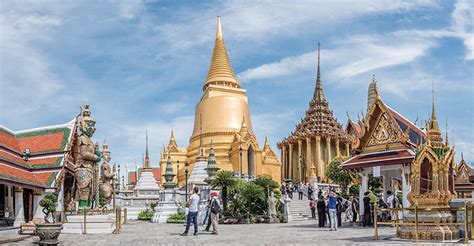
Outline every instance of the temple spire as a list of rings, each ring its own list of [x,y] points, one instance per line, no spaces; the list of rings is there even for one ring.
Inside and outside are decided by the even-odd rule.
[[[215,41],[214,48],[208,73],[203,89],[205,91],[207,87],[211,84],[234,88],[240,88],[240,83],[239,83],[231,65],[224,42],[222,33],[221,20],[219,15],[217,18],[217,28]]]
[[[323,102],[327,102],[325,98],[323,89],[322,85],[320,69],[320,44],[318,41],[318,53],[317,72],[317,76],[316,87],[313,96],[313,100],[316,101]]]
[[[449,131],[448,128],[448,118],[446,115],[446,130],[445,145],[447,146],[449,145],[448,132]]]
[[[432,87],[432,112],[430,120],[428,124],[428,129],[427,136],[430,141],[434,147],[441,147],[442,143],[442,134],[439,128],[439,127],[435,113],[435,101],[434,86],[434,82],[433,80]]]
[[[376,77],[375,79],[375,74],[373,74],[372,80],[369,86],[368,90],[367,107],[367,111],[369,110],[371,105],[375,102],[377,98],[380,98],[377,82]]]
[[[146,129],[146,149],[144,163],[144,168],[151,168],[151,166],[149,156],[148,139],[148,134]]]

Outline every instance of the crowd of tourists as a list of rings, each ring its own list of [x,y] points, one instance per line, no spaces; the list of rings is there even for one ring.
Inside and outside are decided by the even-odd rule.
[[[373,225],[374,216],[378,216],[378,221],[385,221],[393,219],[398,215],[393,212],[380,210],[374,215],[375,206],[380,209],[385,208],[396,208],[400,206],[400,202],[396,195],[388,190],[386,194],[386,200],[382,195],[376,196],[370,191],[365,192],[363,200],[363,204],[359,204],[359,198],[356,196],[351,196],[347,199],[341,196],[340,193],[334,190],[328,191],[318,190],[316,195],[311,184],[296,183],[288,182],[281,185],[280,190],[283,196],[293,200],[293,193],[298,193],[298,200],[302,200],[306,195],[309,201],[309,207],[312,219],[318,219],[318,226],[323,228],[328,227],[332,231],[337,231],[338,227],[341,227],[343,220],[350,223],[350,225],[360,225],[365,227]],[[358,214],[362,205],[363,215]]]

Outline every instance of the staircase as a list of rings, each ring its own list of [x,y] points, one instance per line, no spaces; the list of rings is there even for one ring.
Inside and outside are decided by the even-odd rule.
[[[292,221],[306,221],[311,218],[311,211],[309,207],[309,201],[305,195],[303,199],[304,200],[299,200],[298,197],[298,193],[294,193],[293,200],[290,202],[289,207],[289,213],[292,217]]]

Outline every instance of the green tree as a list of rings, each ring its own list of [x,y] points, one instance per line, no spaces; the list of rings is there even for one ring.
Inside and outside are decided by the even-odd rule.
[[[383,176],[375,177],[371,174],[369,174],[368,186],[369,190],[374,191],[374,192],[378,189],[382,188],[384,184],[383,183]]]
[[[279,187],[278,183],[270,178],[265,176],[261,176],[254,181],[255,184],[263,188],[265,193],[266,198],[268,198],[269,194],[269,191],[275,191],[275,189],[279,188]]]
[[[219,171],[218,171],[214,177],[211,182],[211,188],[215,189],[216,188],[221,189],[222,192],[221,192],[223,204],[223,210],[225,214],[227,212],[228,190],[235,186],[237,182],[235,177],[234,176],[232,171],[221,170]]]
[[[339,184],[340,185],[343,192],[343,194],[347,194],[347,190],[348,186],[352,183],[355,173],[349,170],[344,170],[341,168],[342,160],[340,157],[336,157],[331,161],[327,167],[326,172],[326,176],[337,184]]]
[[[252,182],[248,182],[243,188],[241,191],[241,196],[244,200],[247,207],[247,208],[251,214],[263,214],[264,211],[266,207],[265,204],[266,201],[264,188]]]

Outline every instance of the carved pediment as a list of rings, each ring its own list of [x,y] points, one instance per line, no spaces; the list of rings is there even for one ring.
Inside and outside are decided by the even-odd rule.
[[[380,117],[374,129],[371,133],[371,135],[367,142],[366,147],[381,145],[386,145],[392,143],[401,142],[403,135],[398,126],[393,122],[388,114],[385,111]]]

